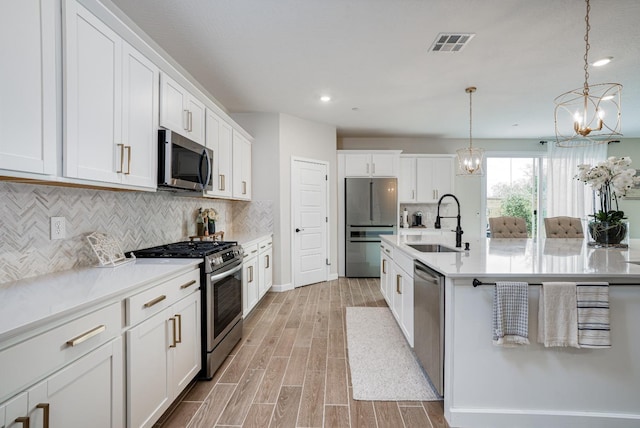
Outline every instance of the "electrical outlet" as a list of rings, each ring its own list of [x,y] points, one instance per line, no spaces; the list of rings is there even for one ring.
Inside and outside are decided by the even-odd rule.
[[[64,239],[66,234],[66,226],[65,217],[50,217],[50,230],[51,240]]]

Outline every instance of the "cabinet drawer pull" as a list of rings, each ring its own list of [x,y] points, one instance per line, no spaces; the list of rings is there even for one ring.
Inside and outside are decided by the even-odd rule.
[[[196,284],[197,281],[195,280],[193,280],[189,282],[180,286],[180,289],[185,289],[191,286],[192,285]]]
[[[100,325],[74,338],[67,341],[66,344],[73,347],[105,331],[107,326],[103,325]]]
[[[176,318],[178,326],[178,335],[176,341],[176,343],[182,343],[182,330],[181,315],[179,314],[174,315],[175,319]]]
[[[143,306],[145,308],[149,308],[162,301],[166,299],[166,295],[162,295],[150,301],[145,303]]]
[[[189,110],[185,109],[183,111],[184,115],[183,116],[183,128],[185,131],[189,131],[189,125],[188,127],[189,117]]]
[[[117,144],[117,147],[120,147],[120,169],[115,172],[117,173],[123,173],[124,155],[124,151],[125,147],[124,144]]]
[[[257,250],[252,250],[251,253],[252,254],[257,252]]]
[[[396,290],[398,294],[402,294],[401,287],[401,281],[402,277],[401,275],[397,275],[396,282]]]
[[[131,154],[132,150],[131,146],[126,146],[127,154],[127,171],[125,174],[125,175],[129,175],[130,174],[131,164]]]
[[[372,174],[375,174],[375,163],[372,163]]]
[[[19,417],[15,419],[16,424],[17,423],[21,423],[23,428],[29,428],[30,424],[30,418],[28,417]]]
[[[169,348],[175,348],[177,343],[177,323],[175,318],[173,317],[172,317],[168,320],[172,322],[172,340],[173,342],[170,346],[169,344]]]
[[[35,407],[43,410],[43,428],[49,428],[49,410],[50,406],[49,403],[40,403]]]

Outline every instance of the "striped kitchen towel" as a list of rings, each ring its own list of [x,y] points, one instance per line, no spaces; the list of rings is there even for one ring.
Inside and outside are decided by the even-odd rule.
[[[605,282],[594,282],[592,283],[577,283],[577,290],[578,330],[578,343],[581,348],[611,348],[610,327],[609,300],[609,285]]]
[[[494,290],[493,307],[493,322],[492,326],[493,340],[494,345],[508,347],[514,347],[518,345],[525,345],[529,344],[528,335],[528,283],[524,282],[497,282]]]

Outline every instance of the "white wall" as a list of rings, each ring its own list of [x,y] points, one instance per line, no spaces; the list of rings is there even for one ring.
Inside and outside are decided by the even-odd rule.
[[[329,194],[330,249],[331,257],[330,275],[337,275],[337,186],[330,178],[336,176],[336,127],[318,123],[283,114],[271,113],[239,113],[231,116],[254,136],[252,177],[253,189],[253,200],[258,201],[268,199],[273,201],[274,225],[274,285],[288,287],[292,284],[291,268],[291,236],[292,230],[290,193],[291,157],[299,157],[329,162],[330,183]]]

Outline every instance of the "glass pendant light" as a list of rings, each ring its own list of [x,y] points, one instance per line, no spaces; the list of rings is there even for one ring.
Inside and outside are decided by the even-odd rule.
[[[484,150],[480,148],[474,148],[472,140],[472,94],[476,92],[477,87],[469,87],[464,90],[469,94],[469,147],[456,150],[459,167],[457,175],[469,176],[472,175],[482,175],[483,171],[482,166],[483,162]]]
[[[589,40],[590,22],[589,24],[590,2],[586,0],[586,24],[584,66],[584,82],[582,87],[567,92],[555,98],[555,123],[556,145],[560,147],[576,147],[588,145],[605,143],[617,139],[622,135],[620,123],[621,115],[620,104],[622,85],[616,83],[588,85],[588,55],[590,47]]]

